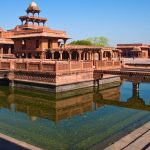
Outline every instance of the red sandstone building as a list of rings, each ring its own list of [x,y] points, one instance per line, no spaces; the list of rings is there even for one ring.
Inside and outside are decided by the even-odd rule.
[[[19,18],[21,21],[21,25],[17,25],[14,29],[7,31],[6,32],[1,29],[0,30],[0,42],[1,56],[5,57],[11,55],[9,54],[14,54],[16,58],[41,59],[62,60],[109,60],[116,59],[120,56],[119,54],[119,50],[116,49],[111,47],[105,48],[101,47],[73,46],[67,46],[65,42],[69,39],[65,31],[55,30],[50,29],[46,26],[47,18],[43,18],[39,16],[40,14],[40,10],[35,2],[32,2],[29,6],[26,11],[26,15],[24,16],[20,16]]]
[[[122,54],[121,53],[121,57],[126,58],[149,58],[150,56],[150,46],[146,44],[138,43],[140,44],[119,44],[117,45],[117,49],[120,49]]]
[[[40,17],[40,10],[35,2],[32,2],[27,9],[25,16],[20,16],[19,18],[21,21],[21,25],[18,25],[13,29],[6,31],[0,30],[0,53],[1,58],[10,58],[15,57],[15,59],[0,59],[0,78],[9,80],[10,86],[25,87],[30,87],[38,89],[40,88],[56,92],[60,92],[70,90],[88,87],[92,87],[97,85],[106,83],[110,82],[120,81],[120,78],[111,76],[111,79],[107,80],[110,76],[108,75],[104,76],[105,79],[103,81],[99,81],[103,76],[96,73],[95,74],[95,70],[104,69],[116,69],[120,68],[120,50],[112,47],[83,46],[70,46],[66,45],[67,40],[69,39],[65,31],[55,30],[50,29],[46,25],[47,18]]]

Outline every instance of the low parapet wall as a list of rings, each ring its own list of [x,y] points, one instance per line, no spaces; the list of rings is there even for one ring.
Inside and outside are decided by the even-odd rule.
[[[95,70],[103,70],[116,69],[120,69],[121,68],[121,64],[120,61],[95,61]]]
[[[112,69],[116,67],[120,67],[120,63],[111,61],[107,62],[91,61],[57,61],[37,60],[27,60],[29,59],[21,60],[6,60],[2,59],[1,61],[0,59],[0,68],[1,72],[4,71],[8,71],[7,76],[6,74],[2,73],[0,73],[3,79],[4,78],[8,77],[7,78],[17,84],[14,85],[22,86],[24,82],[26,86],[28,84],[32,86],[30,87],[39,87],[46,86],[50,87],[50,85],[52,89],[56,89],[54,88],[59,86],[58,91],[64,91],[81,88],[89,87],[95,85],[93,84],[94,78],[94,70],[102,68],[110,68]]]
[[[32,71],[49,72],[62,72],[66,71],[68,72],[78,70],[86,70],[93,69],[93,61],[54,61],[30,60],[13,60],[9,60],[1,59],[0,62],[0,70],[6,70],[23,71]]]

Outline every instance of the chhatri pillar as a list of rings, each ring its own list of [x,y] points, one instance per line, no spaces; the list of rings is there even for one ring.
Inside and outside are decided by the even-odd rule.
[[[81,59],[82,52],[80,51],[78,52],[79,56],[78,60],[82,60]]]
[[[99,52],[100,58],[101,62],[103,59],[103,52],[101,51]]]
[[[8,54],[11,54],[11,47],[9,46],[8,50]]]
[[[70,51],[69,54],[69,60],[72,60],[72,56]]]
[[[0,53],[3,54],[3,47],[1,47],[1,48],[0,51],[1,49]]]
[[[51,59],[54,60],[54,51],[52,51],[51,54],[52,58],[51,56]]]
[[[60,60],[62,60],[63,59],[62,54],[64,52],[60,51],[59,52],[60,56]]]

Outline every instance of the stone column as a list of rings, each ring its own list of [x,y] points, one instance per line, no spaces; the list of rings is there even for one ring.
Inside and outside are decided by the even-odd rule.
[[[35,56],[33,52],[32,55],[32,59],[35,59]]]
[[[91,60],[93,60],[93,53],[91,51]]]
[[[72,56],[70,51],[69,56],[69,60],[72,60],[72,57],[70,56]]]
[[[60,52],[60,60],[62,60],[62,53],[64,52],[60,51],[59,54]]]
[[[2,46],[0,50],[2,51],[0,51],[1,57],[2,59],[3,55],[3,48]]]
[[[9,46],[8,50],[8,54],[11,54],[11,47]]]
[[[1,52],[0,53],[3,54],[3,47],[1,47]]]
[[[100,60],[103,61],[103,52],[101,50],[99,54],[100,54]]]
[[[82,52],[78,52],[79,56],[78,60],[80,61],[81,60],[81,56]]]
[[[45,59],[45,52],[43,50],[41,53],[41,59]]]
[[[91,60],[91,54],[92,53],[88,52],[88,60]]]
[[[138,91],[139,89],[139,83],[134,82],[132,83],[133,87],[133,90]]]
[[[95,51],[93,54],[93,59],[95,62]]]
[[[83,52],[83,60],[85,60],[85,52]]]
[[[54,60],[54,52],[51,52],[51,59]]]

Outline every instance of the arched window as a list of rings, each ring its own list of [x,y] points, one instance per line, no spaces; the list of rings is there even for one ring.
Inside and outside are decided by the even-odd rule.
[[[65,50],[62,54],[62,59],[69,59],[69,53],[66,51]]]
[[[39,40],[36,40],[36,48],[39,48],[40,44],[39,45]]]
[[[79,55],[77,51],[73,51],[71,55],[72,55],[72,60],[78,60]]]
[[[28,57],[29,59],[32,58],[32,54],[30,53],[28,53]]]
[[[48,39],[48,48],[51,48],[51,39]]]
[[[54,59],[59,59],[60,57],[60,53],[59,52],[55,52],[54,55]]]
[[[26,40],[22,40],[22,49],[26,49]]]
[[[46,54],[46,59],[52,59],[52,55],[50,51],[47,51]]]
[[[35,57],[36,59],[40,59],[40,53],[38,51],[36,54],[35,52]]]

